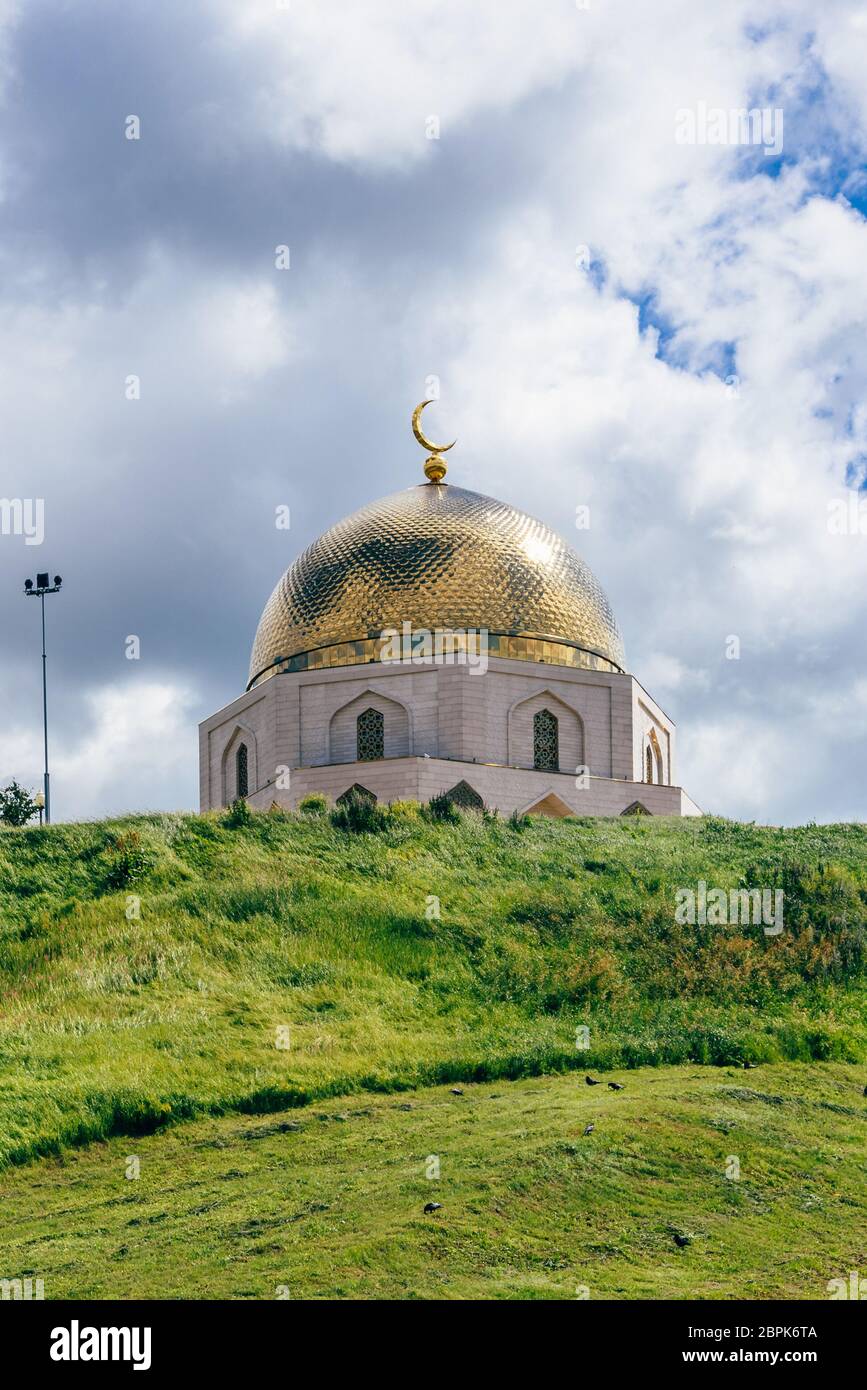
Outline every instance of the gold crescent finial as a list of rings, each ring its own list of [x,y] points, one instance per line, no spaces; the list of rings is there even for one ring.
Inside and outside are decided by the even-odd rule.
[[[440,483],[444,477],[447,470],[447,464],[442,455],[453,447],[457,440],[445,445],[435,444],[426,437],[421,428],[420,419],[423,409],[433,401],[429,399],[423,401],[415,408],[412,418],[412,430],[417,441],[431,453],[425,462],[424,471],[431,483]]]

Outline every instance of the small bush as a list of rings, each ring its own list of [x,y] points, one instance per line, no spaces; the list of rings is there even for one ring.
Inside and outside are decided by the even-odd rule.
[[[21,827],[36,816],[38,809],[35,799],[13,779],[11,783],[4,789],[0,791],[0,823],[14,827]]]
[[[421,807],[418,802],[410,800],[398,800],[389,804],[389,817],[396,823],[414,822],[420,820]]]
[[[251,825],[253,818],[253,814],[246,799],[238,797],[234,800],[226,817],[224,823],[228,828],[237,829]]]
[[[108,847],[110,862],[106,878],[106,887],[111,890],[118,890],[124,888],[143,876],[151,866],[151,856],[142,848],[139,833],[131,830],[128,834],[117,836],[110,840]]]
[[[520,814],[515,809],[508,818],[508,823],[510,828],[518,832],[522,832],[531,826],[531,821],[529,816]]]
[[[376,833],[384,829],[388,822],[388,816],[372,798],[352,791],[347,797],[330,812],[331,824],[336,828],[352,833]]]
[[[461,821],[461,814],[447,793],[433,797],[428,803],[426,809],[431,819],[455,824]]]
[[[323,793],[311,793],[300,800],[298,807],[300,813],[309,817],[322,817],[327,813],[328,807],[327,799]]]

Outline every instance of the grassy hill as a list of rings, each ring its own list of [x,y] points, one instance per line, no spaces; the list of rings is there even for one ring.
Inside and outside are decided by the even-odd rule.
[[[864,1161],[867,1108],[848,1063],[770,1064],[748,1073],[732,1068],[664,1067],[617,1073],[626,1090],[589,1089],[576,1074],[458,1087],[336,1099],[266,1117],[223,1116],[197,1120],[148,1137],[118,1138],[0,1175],[0,1276],[42,1277],[47,1298],[206,1298],[573,1299],[585,1288],[591,1298],[828,1299],[827,1281],[864,1267],[867,1202]],[[134,1155],[140,1177],[126,1177]],[[441,1203],[439,1212],[423,1214],[429,1201]],[[678,1249],[675,1233],[692,1241]]]
[[[264,1113],[334,1096],[460,1081],[489,1081],[592,1068],[826,1060],[856,1063],[867,1055],[863,986],[867,969],[867,827],[848,825],[775,830],[705,818],[536,821],[524,828],[468,814],[449,824],[405,804],[386,815],[375,834],[351,834],[324,817],[281,814],[141,817],[0,833],[0,1164],[21,1162],[115,1134],[142,1134],[176,1121],[229,1112]],[[758,928],[684,926],[674,920],[675,891],[702,879],[714,886],[772,885],[785,891],[785,931],[773,939]],[[580,1027],[589,1028],[589,1051],[575,1046]]]

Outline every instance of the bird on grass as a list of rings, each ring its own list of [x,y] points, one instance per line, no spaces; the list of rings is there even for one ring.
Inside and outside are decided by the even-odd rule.
[[[683,1235],[678,1233],[674,1233],[673,1238],[677,1247],[681,1249],[691,1244],[692,1237],[688,1235]]]
[[[619,1091],[625,1088],[624,1084],[613,1081],[608,1082],[608,1088],[614,1091]]]
[[[743,1065],[743,1069],[748,1070],[755,1069],[756,1064],[750,1061],[744,1061]]]
[[[428,1202],[423,1209],[424,1214],[431,1214],[442,1208],[442,1204],[435,1202]]]
[[[587,1086],[592,1086],[602,1084],[601,1081],[594,1079],[586,1074],[585,1079]]]
[[[585,1128],[583,1132],[583,1136],[588,1136],[594,1131],[595,1127],[594,1123],[589,1123]]]
[[[456,1095],[463,1095],[464,1093],[463,1089],[458,1087],[452,1087],[451,1090],[451,1094]]]

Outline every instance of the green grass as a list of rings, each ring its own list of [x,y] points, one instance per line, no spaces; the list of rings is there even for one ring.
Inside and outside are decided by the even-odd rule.
[[[582,1285],[593,1299],[828,1299],[827,1281],[864,1268],[867,1197],[864,1162],[867,1109],[857,1068],[842,1063],[786,1064],[756,1068],[647,1068],[618,1074],[626,1090],[590,1089],[575,1075],[466,1086],[460,1097],[445,1088],[335,1100],[270,1116],[208,1118],[135,1140],[117,1138],[0,1175],[0,1277],[43,1278],[46,1298],[255,1298],[291,1298],[573,1299]],[[439,1180],[425,1176],[433,1155],[440,1160]],[[140,1162],[138,1179],[126,1178],[132,1155]],[[674,1232],[692,1237],[685,1249],[675,1247]],[[443,1206],[427,1217],[422,1207],[433,1199]]]
[[[461,1081],[490,1081],[597,1067],[820,1060],[857,1061],[867,1055],[863,984],[867,963],[867,828],[853,825],[777,830],[710,819],[539,821],[524,829],[466,814],[455,824],[433,820],[406,806],[395,808],[378,834],[349,835],[320,816],[155,816],[0,833],[0,1164],[21,1163],[114,1135],[140,1135],[181,1120],[233,1112],[264,1113],[336,1097]],[[787,929],[775,939],[758,929],[678,927],[673,894],[701,879],[715,886],[783,886]],[[590,1051],[576,1050],[577,1027],[590,1029]],[[429,917],[434,894],[441,916]]]

